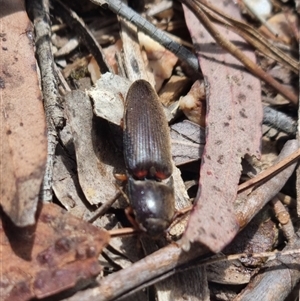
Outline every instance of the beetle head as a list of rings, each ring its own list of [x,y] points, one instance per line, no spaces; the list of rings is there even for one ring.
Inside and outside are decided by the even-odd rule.
[[[174,196],[172,181],[168,183],[158,182],[154,180],[136,180],[129,176],[128,187],[128,192],[130,201],[137,221],[141,229],[154,238],[164,233],[170,224],[175,211]]]

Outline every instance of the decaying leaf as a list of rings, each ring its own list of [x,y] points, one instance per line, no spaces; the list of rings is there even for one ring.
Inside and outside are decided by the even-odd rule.
[[[0,251],[1,275],[0,290],[1,300],[10,301],[22,301],[28,300],[34,297],[39,298],[43,298],[73,287],[80,281],[84,280],[87,281],[98,275],[101,269],[97,258],[104,246],[108,243],[109,235],[106,231],[97,228],[85,222],[79,220],[56,205],[52,204],[45,204],[38,212],[38,219],[36,225],[24,228],[18,228],[12,224],[10,220],[3,214],[1,216],[1,223],[0,236],[1,246]]]
[[[111,73],[105,73],[96,83],[95,87],[90,89],[87,94],[92,98],[93,102],[93,108],[95,115],[104,119],[119,126],[123,117],[124,111],[124,103],[126,95],[131,83],[128,79]]]
[[[179,165],[199,160],[201,157],[203,152],[205,141],[205,129],[195,123],[191,122],[187,120],[184,120],[175,124],[171,125],[171,130],[170,134],[171,136],[172,156],[175,163]]]
[[[233,209],[233,202],[236,197],[238,184],[241,172],[241,158],[246,154],[259,156],[259,150],[261,134],[262,108],[260,100],[260,84],[258,80],[244,70],[240,62],[227,53],[215,43],[213,39],[189,9],[184,6],[185,18],[197,51],[199,62],[203,73],[207,80],[208,87],[207,100],[206,136],[206,143],[202,159],[199,188],[196,204],[192,213],[183,239],[184,247],[188,248],[189,242],[199,241],[207,246],[214,252],[218,252],[232,240],[239,228]],[[218,3],[220,9],[231,14],[239,14],[234,4],[222,1]],[[247,45],[240,37],[219,26],[219,31],[230,40]],[[243,47],[245,53],[254,60],[254,53]]]
[[[53,190],[56,196],[65,209],[70,212],[75,216],[83,220],[87,220],[91,217],[89,208],[86,204],[86,199],[81,189],[79,184],[78,175],[76,171],[76,164],[74,159],[69,157],[71,156],[66,153],[65,149],[58,144],[56,151],[56,157],[54,166],[53,177]]]
[[[86,198],[91,204],[98,204],[112,198],[117,193],[117,189],[115,185],[114,172],[114,168],[119,167],[122,163],[122,159],[113,151],[108,138],[109,136],[105,123],[100,120],[93,119],[93,114],[91,102],[88,96],[82,91],[71,91],[66,97],[66,106],[68,118],[72,130],[76,155],[77,166],[79,182]]]
[[[46,128],[42,99],[36,69],[36,63],[33,46],[33,28],[25,10],[24,1],[18,0],[12,4],[8,1],[1,2],[1,10],[0,14],[1,24],[1,30],[0,34],[1,40],[1,75],[0,79],[1,99],[1,142],[0,165],[1,205],[3,209],[10,217],[15,224],[21,226],[34,225],[38,196],[44,173],[47,153]]]

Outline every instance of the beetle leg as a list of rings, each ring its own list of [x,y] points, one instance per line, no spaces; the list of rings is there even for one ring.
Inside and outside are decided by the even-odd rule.
[[[122,174],[116,173],[115,172],[114,177],[117,181],[124,182],[125,182],[129,179],[128,178],[126,174]]]

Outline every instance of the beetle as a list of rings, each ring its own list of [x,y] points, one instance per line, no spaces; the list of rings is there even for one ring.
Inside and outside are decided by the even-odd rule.
[[[146,80],[138,80],[133,82],[128,91],[126,96],[123,123],[123,138],[124,158],[127,171],[128,182],[127,189],[129,200],[137,222],[141,230],[146,232],[153,237],[157,237],[167,229],[171,222],[175,211],[174,192],[172,174],[172,169],[171,146],[167,120],[157,94],[151,85]]]

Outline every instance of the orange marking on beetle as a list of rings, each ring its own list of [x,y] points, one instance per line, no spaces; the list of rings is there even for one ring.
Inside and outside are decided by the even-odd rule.
[[[147,175],[147,171],[145,170],[138,170],[134,172],[134,176],[139,179],[145,179]]]
[[[157,171],[155,174],[155,177],[158,179],[163,180],[169,177],[165,174],[165,173]]]

